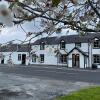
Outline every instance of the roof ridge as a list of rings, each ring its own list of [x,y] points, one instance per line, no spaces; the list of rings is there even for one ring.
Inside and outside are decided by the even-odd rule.
[[[35,41],[33,44],[34,45],[39,45],[41,41],[42,42],[46,42],[47,44],[51,44],[51,45],[60,43],[61,40],[63,40],[67,43],[74,43],[79,42],[86,43],[90,42],[88,41],[91,40],[96,37],[99,37],[100,39],[100,34],[98,33],[93,33],[95,34],[91,33],[89,33],[83,36],[79,35],[79,34],[65,35],[64,35],[60,37],[55,36],[53,37],[44,37]]]

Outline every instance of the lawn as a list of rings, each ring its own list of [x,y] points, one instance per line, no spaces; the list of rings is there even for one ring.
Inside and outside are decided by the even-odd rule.
[[[90,88],[80,90],[76,92],[73,92],[66,96],[59,97],[53,100],[100,100],[100,87],[88,87]]]

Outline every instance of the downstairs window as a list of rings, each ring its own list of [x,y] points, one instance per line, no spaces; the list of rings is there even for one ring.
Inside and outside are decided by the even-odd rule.
[[[96,63],[100,63],[100,55],[93,55],[93,62]]]

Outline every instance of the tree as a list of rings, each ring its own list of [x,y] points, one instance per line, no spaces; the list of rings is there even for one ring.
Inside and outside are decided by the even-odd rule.
[[[6,25],[11,26],[12,24],[17,25],[22,24],[27,21],[35,21],[39,20],[41,25],[42,29],[41,31],[37,33],[35,32],[31,33],[27,33],[27,36],[31,36],[33,34],[35,34],[35,37],[42,34],[46,32],[48,34],[52,33],[56,31],[56,32],[61,31],[61,29],[65,28],[69,28],[83,34],[83,33],[90,32],[100,32],[100,0],[6,0],[4,1],[8,2],[8,8],[6,7],[0,10],[1,13],[1,21],[1,25]],[[8,21],[4,19],[9,19]],[[2,21],[2,17],[3,17],[3,19]],[[32,39],[34,37],[30,38]]]

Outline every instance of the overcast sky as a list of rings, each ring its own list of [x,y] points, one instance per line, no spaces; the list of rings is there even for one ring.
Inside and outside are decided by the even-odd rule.
[[[20,25],[11,27],[7,27],[3,29],[2,30],[0,34],[0,43],[4,43],[9,41],[17,39],[22,40],[24,40],[26,38],[26,34],[23,30],[24,29],[26,32],[37,32],[42,30],[38,27],[40,26],[35,25],[34,22],[27,22],[23,24],[23,26],[22,24],[23,29],[21,28]],[[55,33],[51,36],[54,36],[59,35],[57,36],[66,35],[75,34],[77,33],[69,29],[65,29],[63,30],[62,30],[61,34],[55,34]]]
[[[14,26],[12,27],[7,27],[3,29],[2,30],[0,36],[0,43],[4,43],[8,41],[10,41],[16,39],[24,40],[26,35],[24,31],[22,30],[20,26]],[[27,24],[23,25],[23,29],[24,28],[26,32],[31,31],[32,31],[31,23],[27,25],[25,25]]]
[[[2,29],[1,34],[0,34],[0,43],[5,43],[5,42],[11,41],[11,40],[14,40],[14,39],[24,40],[26,38],[26,33],[22,29],[20,26],[9,27],[9,28],[6,27],[6,28]],[[37,30],[39,31],[38,28],[34,27],[33,23],[31,22],[30,23],[26,23],[26,24],[22,25],[23,28],[25,29],[26,32],[33,32],[33,31],[37,31]],[[58,35],[61,36],[62,35],[76,34],[76,32],[73,31],[68,29],[68,30],[64,30],[62,31],[62,34],[59,35],[59,34],[54,34],[52,36]],[[69,30],[69,31],[68,30]]]

